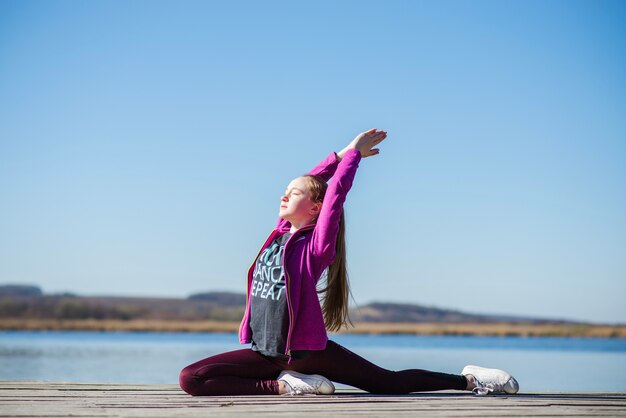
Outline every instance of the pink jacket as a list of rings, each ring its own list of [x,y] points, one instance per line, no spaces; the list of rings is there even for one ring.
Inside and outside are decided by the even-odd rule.
[[[289,318],[289,325],[286,343],[286,355],[290,355],[291,350],[324,350],[328,339],[316,288],[317,283],[323,272],[334,260],[336,253],[335,245],[339,227],[340,217],[347,194],[351,187],[361,158],[360,150],[349,149],[340,162],[334,151],[307,174],[322,176],[326,181],[333,177],[328,186],[317,222],[302,227],[294,232],[285,245],[283,260],[283,266],[286,276],[286,294]],[[279,217],[276,228],[272,231],[259,251],[248,272],[247,297],[246,309],[239,330],[240,344],[251,343],[250,314],[250,292],[254,265],[259,254],[277,237],[289,231],[291,227],[291,223]]]

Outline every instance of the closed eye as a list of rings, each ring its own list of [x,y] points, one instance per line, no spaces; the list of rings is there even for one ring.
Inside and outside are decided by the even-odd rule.
[[[300,191],[299,190],[295,190],[295,189],[290,193],[295,194],[300,194]],[[290,194],[289,193],[289,191],[287,190],[283,193],[286,195]]]

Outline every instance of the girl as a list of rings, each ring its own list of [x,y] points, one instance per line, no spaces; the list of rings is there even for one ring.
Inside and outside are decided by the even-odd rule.
[[[247,299],[245,313],[239,329],[239,339],[242,344],[251,344],[250,348],[228,352],[203,359],[184,368],[179,377],[180,387],[192,396],[225,395],[330,394],[334,392],[332,380],[378,394],[406,394],[412,392],[452,389],[471,390],[480,395],[503,392],[516,394],[519,384],[510,374],[502,370],[468,366],[458,375],[416,369],[397,371],[384,370],[327,338],[327,330],[336,331],[349,322],[348,299],[350,293],[346,268],[343,206],[361,159],[379,154],[378,144],[386,138],[387,132],[374,128],[358,135],[348,146],[338,153],[333,152],[307,174],[291,181],[281,198],[278,223],[265,242],[248,272]],[[326,271],[324,286],[318,290],[318,282]],[[322,304],[317,296],[322,294]]]

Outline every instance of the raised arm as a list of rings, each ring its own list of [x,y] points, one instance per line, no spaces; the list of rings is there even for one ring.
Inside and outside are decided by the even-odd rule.
[[[337,235],[339,230],[340,219],[346,197],[352,185],[361,157],[360,151],[356,149],[352,149],[347,151],[338,166],[335,174],[326,191],[322,205],[313,233],[310,250],[313,255],[322,259],[323,264],[329,264],[335,257]]]
[[[360,160],[363,158],[379,154],[379,149],[372,148],[386,138],[386,132],[373,129],[359,134],[340,154],[341,158],[331,182],[328,185],[312,237],[310,251],[315,257],[319,257],[321,262],[328,265],[334,260],[336,253],[336,242],[339,229],[341,215],[347,195],[352,186]]]
[[[360,133],[351,143],[338,153],[333,152],[307,173],[320,176],[327,182],[332,178],[327,190],[314,233],[319,237],[313,248],[314,252],[327,255],[332,253],[334,258],[334,250],[341,212],[345,197],[351,186],[360,159],[379,154],[379,149],[374,147],[386,138],[387,132],[374,129]],[[276,228],[281,229],[290,227],[290,222],[279,217]],[[336,238],[332,240],[332,233]],[[317,233],[318,228],[321,232]],[[327,243],[331,240],[332,244]]]
[[[327,183],[335,173],[339,163],[341,159],[336,152],[332,152],[323,160],[310,170],[307,174],[312,175],[317,175],[322,177]]]

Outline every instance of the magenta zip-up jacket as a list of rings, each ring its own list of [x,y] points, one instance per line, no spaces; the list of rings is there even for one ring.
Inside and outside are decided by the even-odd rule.
[[[323,272],[334,260],[336,253],[336,242],[343,205],[353,182],[361,157],[360,150],[352,149],[346,151],[341,161],[334,151],[311,170],[307,174],[322,176],[327,183],[332,177],[325,194],[321,210],[316,223],[306,225],[295,231],[285,244],[283,259],[283,268],[285,273],[287,302],[289,323],[285,354],[290,356],[292,350],[321,350],[325,349],[328,338],[316,287],[317,283]],[[250,295],[255,259],[248,272],[246,309],[239,330],[240,344],[251,343],[250,312]],[[289,231],[292,225],[289,221],[279,218],[276,228],[272,231],[259,251],[256,257],[277,237]]]

